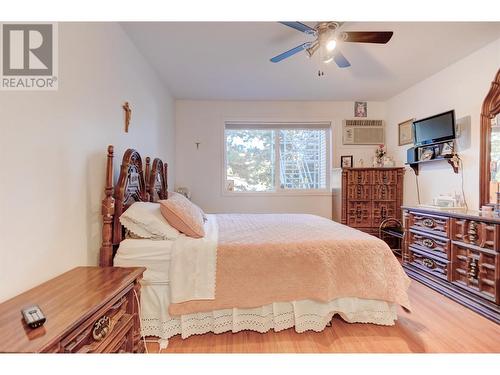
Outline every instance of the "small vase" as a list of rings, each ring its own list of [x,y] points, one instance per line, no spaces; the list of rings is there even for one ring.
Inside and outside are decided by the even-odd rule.
[[[383,159],[381,158],[376,158],[376,167],[383,167]]]

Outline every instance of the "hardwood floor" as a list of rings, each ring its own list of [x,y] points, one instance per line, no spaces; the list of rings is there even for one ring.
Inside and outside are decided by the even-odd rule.
[[[249,331],[243,331],[238,333],[208,334],[196,336],[183,340],[178,336],[171,338],[167,349],[161,352],[168,353],[344,353],[419,353],[438,352],[442,353],[455,352],[500,352],[500,326],[413,280],[410,288],[411,314],[400,308],[398,321],[395,326],[389,327],[366,324],[348,324],[338,317],[333,318],[332,326],[319,333],[315,332],[296,333],[293,328],[279,332],[270,331],[265,334]],[[148,352],[158,352],[158,343],[148,343]]]

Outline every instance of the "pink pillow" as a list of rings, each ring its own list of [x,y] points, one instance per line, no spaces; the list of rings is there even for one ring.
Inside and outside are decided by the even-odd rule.
[[[181,194],[169,192],[169,198],[166,200],[160,200],[160,209],[163,216],[168,222],[168,223],[181,232],[190,237],[197,238],[205,237],[203,211]]]

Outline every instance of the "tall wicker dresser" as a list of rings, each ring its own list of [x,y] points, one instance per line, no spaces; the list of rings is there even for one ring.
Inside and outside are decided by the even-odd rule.
[[[380,223],[387,218],[394,218],[401,221],[402,217],[401,207],[403,199],[403,184],[404,168],[400,167],[392,168],[344,168],[342,171],[342,216],[341,223],[353,227],[373,235],[378,236]]]

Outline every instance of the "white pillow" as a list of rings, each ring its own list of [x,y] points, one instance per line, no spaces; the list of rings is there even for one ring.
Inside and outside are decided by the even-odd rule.
[[[161,214],[159,203],[145,202],[134,202],[119,218],[121,224],[132,233],[142,238],[159,239],[175,239],[180,236],[180,232],[169,224]]]

